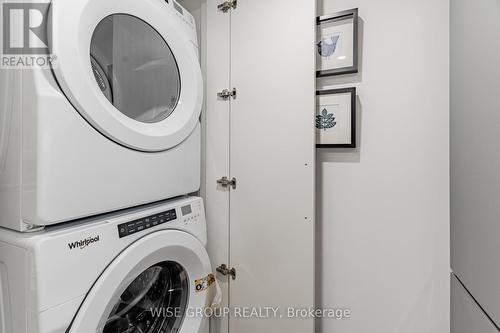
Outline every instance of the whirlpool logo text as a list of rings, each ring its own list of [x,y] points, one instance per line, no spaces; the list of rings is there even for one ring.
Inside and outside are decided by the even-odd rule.
[[[100,241],[100,236],[98,235],[94,237],[89,237],[85,239],[78,241],[76,241],[72,243],[68,243],[68,246],[70,250],[79,249],[83,249],[91,245]]]

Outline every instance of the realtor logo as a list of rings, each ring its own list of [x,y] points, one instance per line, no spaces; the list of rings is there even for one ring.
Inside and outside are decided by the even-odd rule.
[[[2,49],[0,67],[5,68],[19,69],[26,68],[41,68],[48,69],[54,66],[56,58],[50,54],[52,46],[52,33],[51,6],[50,2],[41,0],[37,1],[10,1],[0,0],[2,12],[0,17],[2,20],[1,45]]]
[[[24,55],[29,54],[48,55],[51,49],[49,34],[51,32],[50,9],[50,3],[46,2],[5,2],[2,4],[3,20],[3,55]]]

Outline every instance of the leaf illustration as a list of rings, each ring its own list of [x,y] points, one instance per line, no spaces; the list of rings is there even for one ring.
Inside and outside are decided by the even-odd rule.
[[[328,113],[328,109],[324,108],[319,115],[316,116],[316,128],[321,130],[321,129],[325,131],[330,128],[333,128],[337,123],[335,122],[335,118],[333,113]]]

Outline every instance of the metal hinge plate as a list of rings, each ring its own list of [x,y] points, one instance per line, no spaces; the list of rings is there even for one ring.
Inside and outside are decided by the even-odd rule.
[[[28,233],[41,231],[45,229],[45,226],[32,224],[30,223],[24,222],[25,230],[23,231]]]
[[[227,89],[225,89],[222,91],[217,93],[217,96],[225,100],[232,98],[236,98],[237,94],[237,92],[236,88],[233,88],[231,91]]]
[[[227,188],[231,185],[232,189],[236,189],[237,181],[234,177],[230,180],[226,177],[225,176],[218,180],[217,179],[217,184],[225,188]]]
[[[236,278],[236,269],[234,268],[229,269],[229,267],[225,264],[223,264],[216,268],[217,272],[225,276],[231,276],[234,281]]]
[[[218,10],[223,11],[221,12],[227,13],[229,10],[236,9],[237,5],[237,0],[229,0],[222,3],[217,6]]]

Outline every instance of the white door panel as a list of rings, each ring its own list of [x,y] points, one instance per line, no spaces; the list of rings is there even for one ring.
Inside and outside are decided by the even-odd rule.
[[[231,248],[230,253],[231,265],[237,269],[237,279],[231,282],[230,302],[233,307],[279,307],[284,318],[270,319],[231,319],[230,332],[244,333],[263,332],[293,333],[313,332],[313,319],[285,319],[288,307],[305,308],[314,306],[314,145],[315,65],[314,50],[315,28],[315,2],[300,0],[241,0],[231,15],[231,69],[232,87],[237,87],[238,95],[231,103],[231,177],[237,178],[237,189],[231,191],[230,222]]]
[[[235,9],[224,14],[216,8],[222,1],[207,0],[206,110],[206,193],[209,239],[209,251],[214,267],[224,263],[236,269],[237,278],[229,281],[218,273],[224,292],[224,303],[235,309],[242,307],[278,307],[285,318],[265,319],[240,319],[234,317],[212,320],[211,333],[283,332],[290,333],[314,332],[313,319],[288,320],[285,315],[288,307],[314,307],[314,129],[315,73],[314,69],[315,1],[255,0],[239,0]],[[237,188],[229,190],[216,186],[216,180],[224,176],[237,178]],[[216,97],[217,92],[234,87],[238,90],[236,98],[224,101]]]
[[[230,87],[230,15],[221,13],[217,8],[220,0],[208,0],[206,10],[207,19],[206,34],[207,51],[206,56],[206,171],[206,210],[208,225],[208,250],[210,254],[214,273],[217,266],[229,262],[229,191],[217,186],[217,179],[230,174],[229,167],[229,150],[230,144],[229,139],[230,103],[217,97],[217,92]],[[211,333],[228,333],[228,318],[211,318]],[[217,279],[222,288],[223,296],[223,306],[228,306],[229,288],[227,277],[217,274]]]

